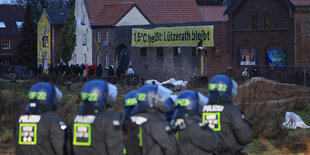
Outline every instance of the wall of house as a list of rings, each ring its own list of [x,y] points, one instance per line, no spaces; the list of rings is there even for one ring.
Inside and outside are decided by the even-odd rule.
[[[10,64],[14,64],[16,61],[15,56],[19,54],[20,52],[18,47],[19,45],[19,41],[21,40],[21,36],[1,36],[0,39],[0,61],[4,61],[5,60],[9,62]],[[10,49],[3,49],[2,44],[3,41],[10,41]]]
[[[52,27],[54,28],[53,38],[53,58],[54,56],[53,61],[55,62],[53,62],[55,66],[58,63],[60,63],[60,45],[61,37],[61,33],[63,26],[56,25]]]
[[[231,9],[229,16],[228,28],[229,36],[228,38],[231,55],[231,63],[235,74],[239,74],[244,68],[249,66],[244,66],[240,65],[240,54],[239,49],[257,49],[257,58],[256,56],[257,64],[255,65],[267,65],[266,59],[267,55],[266,50],[269,49],[281,49],[286,50],[287,65],[294,65],[295,61],[294,38],[294,19],[290,12],[290,7],[285,1],[273,0],[275,1],[265,0],[258,1],[254,0],[246,0],[239,2],[239,5],[234,5]],[[264,11],[269,10],[270,14],[270,28],[265,28],[265,23],[264,21],[265,15]],[[257,12],[257,15],[255,27],[253,27],[253,11]]]
[[[301,66],[309,66],[310,64],[310,60],[309,62],[310,56],[310,26],[309,28],[310,22],[310,7],[300,7],[296,9],[295,16],[296,36],[296,45],[297,57],[297,61],[296,65]]]
[[[43,68],[44,64],[44,60],[45,61],[48,63],[45,65],[47,69],[49,64],[50,65],[52,62],[52,56],[51,51],[52,43],[51,39],[52,33],[52,29],[51,25],[46,16],[45,12],[43,12],[39,20],[37,27],[37,61],[38,67],[40,64]],[[45,47],[43,47],[43,40],[44,36],[48,37],[48,45]]]
[[[70,60],[69,64],[83,64],[81,63],[88,64],[93,64],[92,57],[92,33],[91,31],[89,18],[86,9],[85,5],[83,0],[76,0],[75,5],[75,17],[77,21],[76,30],[76,45],[75,50],[72,56],[72,60]],[[85,40],[84,35],[86,35],[86,42],[83,40]]]
[[[156,47],[147,47],[147,56],[140,56],[141,47],[131,47],[132,28],[150,28],[172,26],[191,26],[214,25],[214,46],[221,51],[219,55],[215,55],[215,48],[209,47],[207,50],[208,56],[204,55],[204,75],[213,76],[213,75],[225,72],[227,65],[227,60],[228,56],[227,51],[227,23],[223,22],[219,22],[217,23],[190,23],[186,24],[164,25],[139,26],[133,27],[129,26],[123,27],[111,27],[93,28],[93,36],[94,38],[99,31],[102,35],[102,40],[106,40],[105,37],[106,32],[109,32],[110,38],[108,47],[102,44],[100,47],[100,52],[102,53],[101,64],[105,66],[113,64],[117,69],[118,63],[118,47],[125,47],[129,49],[130,59],[133,68],[140,78],[147,79],[156,79],[162,81],[172,78],[185,80],[189,80],[195,76],[200,76],[200,55],[192,55],[193,48],[197,47],[181,47],[181,54],[177,56],[174,56],[174,47],[163,47],[163,56],[157,56],[156,51]],[[109,54],[109,61],[107,65],[106,61],[106,55]],[[97,44],[93,43],[93,48],[94,50]]]

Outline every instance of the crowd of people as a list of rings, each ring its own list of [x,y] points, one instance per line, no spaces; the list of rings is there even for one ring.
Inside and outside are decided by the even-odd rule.
[[[117,87],[110,83],[100,80],[93,80],[86,83],[81,90],[81,95],[82,103],[77,114],[74,119],[73,123],[67,126],[55,112],[55,102],[59,102],[62,97],[61,91],[55,86],[46,82],[40,82],[33,85],[29,92],[29,102],[24,112],[20,117],[16,126],[15,138],[16,140],[16,155],[29,154],[33,155],[40,154],[55,154],[59,155],[66,154],[89,155],[96,154],[119,155],[123,154],[134,155],[184,155],[227,154],[243,154],[242,149],[253,140],[252,131],[252,125],[247,119],[243,112],[232,104],[232,98],[237,95],[237,83],[232,79],[224,75],[217,75],[211,79],[208,85],[209,96],[204,96],[199,92],[192,90],[186,90],[181,92],[177,95],[173,95],[171,90],[159,85],[145,85],[136,90],[132,90],[123,99],[124,108],[123,112],[119,113],[112,111],[109,107],[113,105],[118,94]]]
[[[84,76],[88,76],[88,75],[92,76],[101,77],[103,72],[103,69],[100,63],[99,65],[96,64],[90,65],[86,64],[86,65],[82,63],[83,64],[71,64],[70,66],[66,64],[60,65],[62,64],[52,65],[54,64],[49,65],[48,69],[44,71],[43,67],[40,64],[39,67],[37,69],[37,74],[40,75],[46,74],[49,75],[67,75]]]

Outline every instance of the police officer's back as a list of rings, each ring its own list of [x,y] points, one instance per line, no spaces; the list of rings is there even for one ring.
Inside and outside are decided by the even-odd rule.
[[[177,154],[177,149],[174,134],[170,134],[164,129],[170,126],[166,118],[165,113],[167,109],[166,105],[162,103],[170,96],[172,92],[168,89],[164,87],[160,86],[152,85],[146,85],[141,87],[138,91],[137,96],[137,100],[138,102],[132,112],[133,116],[131,116],[132,122],[136,123],[138,129],[139,141],[139,145],[141,148],[141,154],[146,155],[173,155]]]
[[[123,110],[122,115],[121,122],[123,131],[124,139],[124,143],[127,151],[126,152],[127,155],[138,155],[140,154],[139,139],[136,133],[138,133],[138,128],[136,128],[136,125],[130,119],[130,115],[132,110],[137,103],[136,95],[138,91],[134,90],[126,94],[126,95],[124,98],[123,105],[124,103],[124,112]]]
[[[83,103],[80,107],[78,115],[75,117],[72,131],[73,131],[72,139],[73,149],[74,154],[79,155],[105,154],[110,155],[119,155],[123,154],[123,139],[119,119],[120,121],[120,116],[116,113],[108,110],[108,104],[111,104],[115,99],[117,95],[117,88],[113,85],[104,81],[98,80],[93,80],[86,83],[82,89],[81,95]]]
[[[62,94],[57,87],[45,82],[39,82],[32,86],[29,93],[29,102],[23,115],[21,115],[18,121],[15,132],[16,150],[16,155],[37,155],[41,154],[52,155],[61,155],[65,154],[64,145],[65,147],[65,132],[66,126],[64,122],[56,115],[55,111],[54,100],[60,101]]]
[[[232,104],[232,96],[236,96],[237,92],[237,84],[235,81],[224,75],[217,75],[211,79],[208,86],[209,92],[209,104],[203,107],[203,122],[209,125],[210,128],[217,132],[223,144],[219,153],[222,154],[233,154],[240,153],[245,146],[253,140],[252,131],[252,126],[246,118],[242,111]]]
[[[203,155],[212,154],[216,152],[220,147],[221,143],[217,133],[210,129],[207,125],[203,125],[201,121],[201,110],[203,106],[207,104],[208,100],[207,98],[198,92],[190,90],[187,90],[180,93],[176,99],[175,104],[175,109],[171,123],[171,127],[176,134],[180,155]]]

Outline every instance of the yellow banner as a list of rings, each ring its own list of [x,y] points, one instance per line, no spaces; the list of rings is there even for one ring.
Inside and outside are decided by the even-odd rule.
[[[213,25],[211,26],[192,26],[170,27],[163,27],[152,29],[132,29],[132,39],[131,46],[134,47],[140,47],[173,46],[197,46],[197,43],[201,40],[203,40],[203,45],[206,46],[214,46],[213,37]]]

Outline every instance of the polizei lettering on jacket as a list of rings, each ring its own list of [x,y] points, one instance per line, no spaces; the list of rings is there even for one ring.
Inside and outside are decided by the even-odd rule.
[[[224,110],[224,106],[220,105],[207,105],[203,107],[203,112],[222,112]]]
[[[40,121],[41,117],[40,115],[22,115],[19,119],[19,123],[38,123]]]
[[[84,115],[86,116],[81,115],[77,115],[74,120],[75,123],[93,123],[96,117],[93,115]]]

